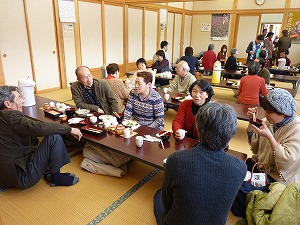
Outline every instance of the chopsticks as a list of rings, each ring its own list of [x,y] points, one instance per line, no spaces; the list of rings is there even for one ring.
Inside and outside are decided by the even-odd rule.
[[[160,142],[162,146],[163,149],[165,149],[163,143],[161,139]]]
[[[169,131],[165,131],[164,133],[158,135],[158,137],[160,137],[166,134],[167,133],[173,131],[171,130],[167,130]]]
[[[121,118],[118,114],[117,112],[113,112],[113,113],[116,117],[120,119]]]

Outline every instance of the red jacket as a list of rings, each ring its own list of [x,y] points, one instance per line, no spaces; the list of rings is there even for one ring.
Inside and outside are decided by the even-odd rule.
[[[193,137],[194,139],[198,139],[198,134],[195,123],[195,117],[192,112],[192,106],[193,100],[186,100],[180,104],[178,111],[172,123],[172,129],[174,134],[178,129],[183,129],[187,131],[188,134],[193,128]]]
[[[238,101],[239,103],[253,105],[258,105],[259,103],[259,94],[263,95],[265,97],[268,92],[268,91],[266,87],[264,78],[260,77],[257,75],[245,75],[240,81],[240,85],[238,91],[238,96],[239,94]]]
[[[205,70],[213,70],[214,61],[215,63],[217,60],[216,55],[213,51],[209,50],[205,52],[204,52],[202,60],[202,66],[203,66]]]

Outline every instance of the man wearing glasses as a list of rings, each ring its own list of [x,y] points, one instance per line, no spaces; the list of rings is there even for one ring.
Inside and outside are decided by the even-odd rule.
[[[97,112],[104,114],[112,114],[112,112],[118,112],[118,103],[112,90],[109,86],[105,80],[98,80],[94,79],[91,73],[89,68],[85,66],[79,66],[75,71],[77,78],[77,82],[72,83],[71,87],[72,97],[75,103],[77,108],[89,109],[90,111]]]

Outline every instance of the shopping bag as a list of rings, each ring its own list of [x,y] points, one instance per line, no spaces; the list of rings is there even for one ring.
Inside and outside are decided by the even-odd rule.
[[[267,170],[266,165],[258,162],[253,165],[253,166],[251,170],[251,175],[249,180],[243,182],[235,198],[231,208],[233,215],[240,217],[246,217],[245,213],[246,209],[246,197],[249,192],[254,190],[258,190],[266,192],[269,192],[269,185],[271,181],[267,179]],[[254,173],[254,171],[258,171],[258,173]],[[260,182],[256,182],[259,180]],[[261,181],[263,180],[263,184]],[[263,176],[261,175],[264,174]]]

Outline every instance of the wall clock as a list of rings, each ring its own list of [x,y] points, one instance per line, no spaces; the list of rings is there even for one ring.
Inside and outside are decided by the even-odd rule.
[[[265,2],[265,0],[255,0],[256,4],[259,5],[263,5]]]

